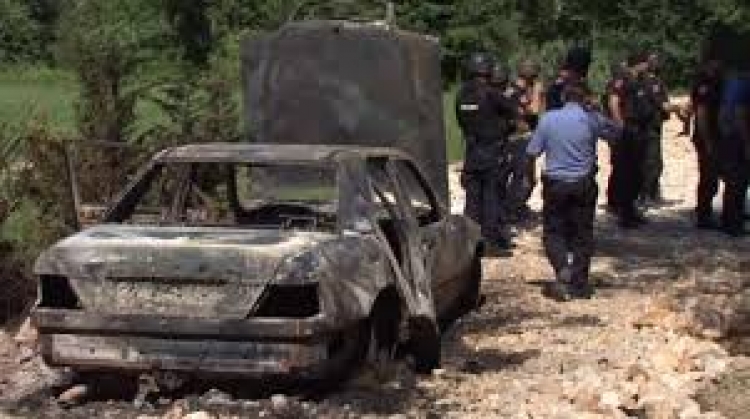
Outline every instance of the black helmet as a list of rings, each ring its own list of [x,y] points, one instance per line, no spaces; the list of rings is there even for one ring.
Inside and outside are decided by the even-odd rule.
[[[494,64],[493,58],[488,53],[474,53],[469,58],[466,64],[466,73],[468,77],[485,76],[491,76]]]
[[[510,71],[507,65],[501,62],[496,62],[493,66],[491,74],[491,80],[492,84],[498,86],[502,86],[508,83],[510,78]]]

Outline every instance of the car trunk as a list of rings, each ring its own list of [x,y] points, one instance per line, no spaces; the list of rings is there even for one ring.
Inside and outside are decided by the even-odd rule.
[[[181,227],[139,227],[106,225],[93,228],[65,240],[42,255],[37,263],[36,271],[42,278],[42,287],[51,278],[66,280],[83,310],[107,314],[149,314],[165,316],[229,319],[245,319],[284,260],[335,236],[329,234],[306,232],[287,232],[275,230],[239,230]]]

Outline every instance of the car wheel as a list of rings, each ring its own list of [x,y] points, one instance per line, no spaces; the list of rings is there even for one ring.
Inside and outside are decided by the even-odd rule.
[[[478,250],[474,255],[469,272],[469,278],[467,278],[467,286],[461,299],[462,303],[461,304],[463,310],[467,312],[477,309],[480,306],[482,298],[481,293],[482,271],[482,259],[481,254]]]
[[[430,374],[434,369],[439,368],[441,360],[441,342],[439,329],[433,321],[425,317],[418,317],[410,320],[410,336],[409,343],[410,351],[414,359],[414,365],[415,371],[419,374]]]
[[[386,313],[382,311],[380,313],[376,313],[370,321],[369,336],[368,344],[365,361],[378,378],[384,378],[388,373],[397,352],[399,341],[400,314],[396,313]]]
[[[362,320],[336,336],[329,344],[329,360],[318,369],[313,370],[310,375],[315,378],[309,379],[307,383],[309,387],[321,392],[333,390],[350,378],[366,355],[369,329],[369,321]]]

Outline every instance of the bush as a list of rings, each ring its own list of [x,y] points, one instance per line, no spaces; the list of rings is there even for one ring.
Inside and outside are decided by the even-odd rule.
[[[9,63],[15,63],[35,61],[40,59],[46,55],[46,45],[43,38],[41,26],[31,18],[30,11],[25,3],[19,0],[0,0],[0,62]]]
[[[157,59],[169,54],[169,50],[158,51],[160,47],[164,47],[167,38],[156,2],[143,0],[120,2],[92,0],[75,1],[64,11],[61,22],[61,36],[59,54],[63,63],[74,71],[80,82],[80,100],[77,107],[78,124],[81,135],[86,139],[111,142],[123,142],[127,140],[134,122],[136,104],[150,86],[148,80],[144,80],[143,74],[152,74]]]
[[[65,176],[60,175],[66,171],[61,152],[62,139],[51,134],[45,124],[32,122],[25,126],[18,127],[0,126],[0,145],[4,146],[0,154],[0,230],[0,308],[0,321],[5,321],[22,313],[34,300],[36,286],[31,274],[34,260],[42,250],[72,230],[68,222],[71,206]]]

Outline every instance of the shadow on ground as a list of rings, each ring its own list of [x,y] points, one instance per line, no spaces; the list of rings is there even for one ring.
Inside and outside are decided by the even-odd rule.
[[[647,291],[660,283],[669,283],[699,275],[708,275],[720,269],[726,272],[738,274],[750,271],[750,239],[746,238],[740,239],[732,238],[720,232],[695,229],[690,222],[691,216],[690,211],[680,210],[667,210],[651,218],[649,224],[637,230],[623,231],[611,220],[599,222],[597,228],[596,258],[604,259],[607,273],[595,272],[594,278],[603,288],[620,289],[630,289]]]

